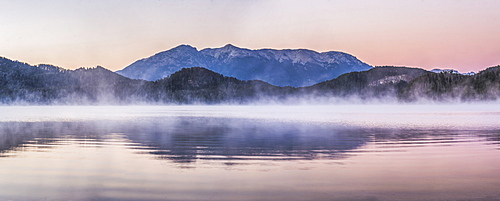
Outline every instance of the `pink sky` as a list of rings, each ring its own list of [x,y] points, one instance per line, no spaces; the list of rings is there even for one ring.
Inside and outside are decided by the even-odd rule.
[[[137,60],[174,47],[181,44],[189,44],[200,49],[208,47],[220,47],[230,43],[240,47],[255,49],[265,48],[286,49],[308,48],[318,51],[340,51],[348,53],[371,65],[393,65],[419,67],[427,69],[440,68],[453,68],[462,72],[477,71],[500,63],[500,1],[492,0],[459,1],[455,0],[430,1],[425,0],[385,1],[338,0],[298,1],[289,0],[277,1],[221,1],[217,0],[183,1],[157,1],[91,0],[87,1],[39,0],[18,1],[12,0],[0,0],[0,56],[33,64],[47,63],[70,69],[100,65],[113,70],[119,70]]]

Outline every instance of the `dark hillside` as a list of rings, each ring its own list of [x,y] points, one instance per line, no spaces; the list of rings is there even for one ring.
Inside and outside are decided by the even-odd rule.
[[[67,70],[49,65],[32,66],[28,64],[0,57],[0,104],[82,104],[86,105],[101,104],[238,104],[261,103],[300,103],[313,104],[319,101],[323,103],[333,103],[332,100],[354,100],[385,102],[402,101],[406,102],[425,101],[447,102],[496,101],[500,98],[500,66],[492,67],[474,75],[463,75],[447,71],[436,73],[417,68],[395,67],[377,67],[366,71],[343,74],[337,78],[308,87],[280,87],[258,80],[239,80],[233,77],[228,77],[205,68],[200,67],[184,68],[165,78],[155,81],[136,80],[125,77],[101,67],[91,68],[82,68],[75,70]]]
[[[327,81],[308,87],[303,90],[309,93],[315,93],[319,96],[331,96],[347,98],[348,97],[357,97],[362,99],[383,98],[395,98],[400,91],[407,86],[409,82],[418,77],[430,73],[422,69],[414,68],[383,66],[385,67],[376,67],[367,71],[357,72],[353,72],[342,75],[335,79]]]
[[[154,82],[153,87],[155,91],[151,94],[155,95],[154,100],[161,101],[184,103],[206,103],[210,104],[217,103],[242,103],[260,100],[258,99],[264,96],[270,96],[274,92],[280,91],[281,87],[277,87],[261,81],[242,81],[232,77],[227,77],[204,68],[198,67],[191,68],[184,68],[168,77]]]
[[[500,97],[500,66],[495,66],[482,71],[474,75],[464,75],[446,72],[428,74],[414,80],[400,93],[399,98],[404,101],[411,101],[428,100],[441,102],[446,101],[460,102],[481,101],[497,101]]]

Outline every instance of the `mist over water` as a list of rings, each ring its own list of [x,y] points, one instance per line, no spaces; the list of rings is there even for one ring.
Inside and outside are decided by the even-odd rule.
[[[203,106],[199,105],[181,106],[18,106],[0,107],[0,199],[15,200],[312,200],[499,200],[500,196],[496,188],[500,185],[500,152],[499,106],[495,104],[429,105],[396,105],[378,104],[355,105],[343,104],[339,105],[289,106],[280,105],[252,106]]]
[[[244,106],[238,105],[216,105],[212,106],[200,105],[168,106],[9,106],[1,107],[0,122],[61,122],[104,121],[133,121],[146,122],[152,119],[175,119],[181,117],[192,117],[221,118],[273,122],[292,122],[335,125],[340,126],[351,126],[375,128],[428,128],[451,129],[498,129],[497,117],[500,113],[500,105],[495,104],[377,104],[342,104],[338,105],[248,105]]]

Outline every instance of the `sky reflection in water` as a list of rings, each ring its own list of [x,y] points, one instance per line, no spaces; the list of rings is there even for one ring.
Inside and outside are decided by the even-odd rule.
[[[500,198],[496,188],[500,185],[500,149],[500,131],[490,124],[484,130],[470,124],[470,128],[447,126],[442,129],[426,125],[411,127],[362,126],[312,121],[279,121],[263,118],[224,118],[220,113],[232,112],[206,107],[203,116],[189,108],[182,110],[160,109],[132,116],[129,112],[102,114],[108,118],[91,120],[93,118],[77,119],[70,115],[47,115],[48,119],[65,117],[66,121],[32,121],[41,117],[32,118],[28,121],[15,121],[12,116],[4,118],[0,126],[0,198],[16,200],[50,200],[54,199],[89,200],[330,200],[408,200],[479,199],[494,200]],[[481,120],[485,115],[469,114],[461,110],[460,115]],[[277,116],[312,115],[304,113],[299,114],[285,110],[282,114],[271,114]],[[30,108],[34,116],[44,113]],[[490,113],[482,112],[492,116],[500,116],[494,110]],[[55,112],[68,113],[67,107]]]

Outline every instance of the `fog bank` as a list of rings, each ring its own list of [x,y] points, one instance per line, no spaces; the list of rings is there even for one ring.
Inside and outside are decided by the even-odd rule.
[[[131,121],[142,121],[146,122],[160,119],[166,122],[172,121],[178,118],[200,118],[238,119],[269,122],[293,122],[311,124],[324,124],[353,127],[386,128],[412,128],[425,129],[429,128],[450,129],[497,129],[500,116],[500,104],[438,104],[434,105],[426,104],[399,105],[379,104],[350,105],[345,104],[341,105],[301,105],[289,106],[281,105],[253,106],[217,105],[209,106],[197,105],[175,106],[0,106],[0,122],[45,122],[114,121],[124,122]]]

